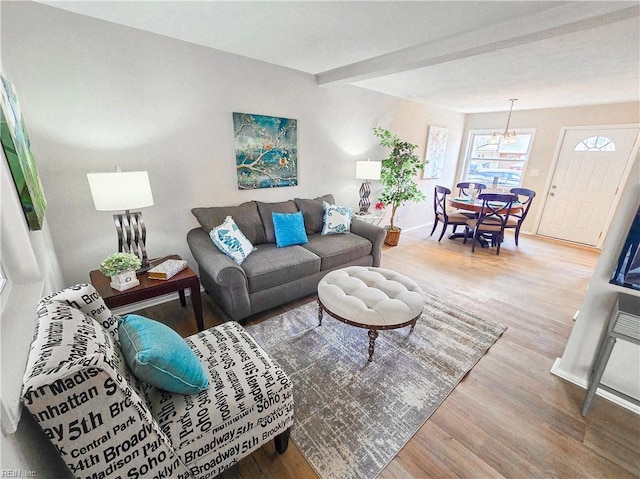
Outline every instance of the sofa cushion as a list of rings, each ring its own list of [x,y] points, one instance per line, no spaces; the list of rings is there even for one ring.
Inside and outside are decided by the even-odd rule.
[[[231,216],[227,216],[224,222],[220,225],[212,229],[209,235],[214,244],[217,248],[235,261],[239,266],[246,258],[254,249],[253,245],[239,229],[237,225]]]
[[[371,242],[364,238],[353,233],[348,233],[337,235],[313,235],[309,236],[309,242],[301,247],[317,255],[321,258],[321,270],[328,270],[351,262],[371,254],[372,252],[372,246]]]
[[[104,329],[92,318],[78,309],[62,301],[52,301],[45,298],[38,305],[36,311],[37,320],[34,334],[31,345],[32,354],[30,354],[23,382],[28,385],[30,379],[40,374],[48,375],[62,364],[100,354],[107,355],[111,358],[117,355],[117,349],[111,336],[104,333]]]
[[[278,248],[294,245],[304,244],[308,242],[308,240],[304,225],[303,217],[301,212],[295,213],[272,213],[276,243]]]
[[[182,337],[171,328],[161,323],[136,314],[130,314],[123,317],[119,323],[119,331],[122,352],[127,363],[136,377],[152,385],[170,392],[185,394],[197,394],[208,388],[208,382],[203,366],[192,350]]]
[[[275,232],[273,222],[272,213],[296,213],[298,210],[293,200],[287,200],[289,201],[268,203],[262,202],[256,202],[259,214],[263,224],[267,243],[276,243]]]
[[[293,384],[284,372],[237,322],[230,321],[186,338],[196,355],[205,358],[204,363],[211,387],[208,395],[188,396],[168,393],[161,390],[153,391],[150,395],[151,408],[161,428],[171,440],[184,464],[199,478],[213,478],[226,468],[290,427],[293,422],[294,399],[292,394]]]
[[[242,266],[247,277],[249,294],[251,293],[294,281],[320,272],[321,262],[318,256],[302,246],[296,245],[285,248],[277,248],[276,244],[266,243],[257,246],[257,250],[246,259]]]
[[[341,234],[349,232],[352,218],[352,211],[350,208],[336,205],[332,205],[326,202],[323,202],[324,215],[323,222],[322,235]]]
[[[255,245],[266,242],[264,227],[255,201],[250,201],[237,206],[219,207],[203,207],[193,208],[191,211],[205,231],[208,233],[217,226],[223,223],[227,216],[232,216],[238,227],[251,243]]]
[[[118,322],[116,318],[107,307],[103,299],[97,292],[93,285],[82,283],[51,294],[41,300],[42,303],[52,301],[63,302],[76,308],[97,321],[111,336],[117,344],[119,343],[118,334]]]
[[[50,300],[46,298],[62,296],[52,295],[39,301],[36,312],[37,320],[23,381],[23,396],[29,397],[43,385],[56,384],[75,374],[80,370],[93,369],[104,369],[107,373],[126,383],[129,388],[136,393],[136,398],[144,398],[142,391],[142,384],[129,369],[123,357],[119,346],[106,329],[93,318],[63,301]],[[77,291],[78,286],[60,292]],[[46,402],[47,398],[41,400]]]
[[[323,219],[324,215],[323,202],[334,204],[334,200],[333,195],[329,194],[313,199],[307,199],[295,198],[294,201],[299,211],[302,212],[304,220],[306,232],[309,235],[321,232],[323,225]]]

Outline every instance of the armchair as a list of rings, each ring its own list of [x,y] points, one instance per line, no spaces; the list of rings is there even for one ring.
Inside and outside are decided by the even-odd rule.
[[[172,393],[146,383],[134,375],[123,356],[117,317],[111,313],[93,287],[85,284],[72,287],[42,299],[38,305],[36,327],[23,382],[23,402],[76,477],[132,477],[211,478],[274,438],[278,452],[286,451],[289,431],[293,421],[292,383],[283,371],[260,347],[237,322],[228,322],[186,338],[185,342],[204,367],[209,387],[194,395]]]

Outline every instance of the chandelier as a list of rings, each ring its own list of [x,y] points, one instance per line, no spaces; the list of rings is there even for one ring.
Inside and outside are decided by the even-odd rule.
[[[504,132],[502,134],[503,138],[502,143],[509,145],[517,143],[517,135],[515,130],[509,132],[509,126],[512,112],[514,103],[518,99],[510,99],[511,105],[507,121]],[[498,133],[494,131],[493,135],[490,137],[489,144],[498,144],[499,142]]]

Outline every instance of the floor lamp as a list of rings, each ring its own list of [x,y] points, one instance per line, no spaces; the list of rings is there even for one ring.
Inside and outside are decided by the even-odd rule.
[[[381,162],[368,160],[366,161],[356,161],[356,178],[364,180],[359,191],[360,195],[360,201],[359,203],[360,213],[366,214],[370,205],[369,194],[370,196],[370,180],[379,180],[381,171]]]
[[[130,172],[117,171],[101,173],[87,173],[88,180],[96,211],[124,211],[124,213],[114,214],[113,218],[118,237],[118,251],[135,254],[143,262],[140,271],[149,270],[149,262],[146,250],[146,229],[141,212],[131,212],[130,210],[147,207],[154,204],[148,175],[147,171],[138,171]]]

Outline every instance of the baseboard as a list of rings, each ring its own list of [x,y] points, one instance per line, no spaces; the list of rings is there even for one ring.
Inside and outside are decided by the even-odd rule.
[[[159,305],[168,302],[179,299],[179,294],[176,292],[169,294],[137,302],[133,304],[123,306],[115,308],[110,308],[111,312],[115,314],[121,315],[126,314],[143,309],[150,307]],[[185,288],[185,296],[190,296],[190,290]],[[203,291],[202,287],[200,291]]]
[[[559,367],[562,358],[557,358],[554,363],[550,371],[553,374],[584,389],[586,390],[588,386],[587,380],[569,373]],[[598,388],[596,394],[636,414],[640,415],[640,407],[620,397]]]
[[[403,231],[408,232],[423,228],[425,228],[429,226],[433,227],[433,222],[429,222],[431,223],[427,223],[420,225],[414,226],[406,228],[403,228]]]

